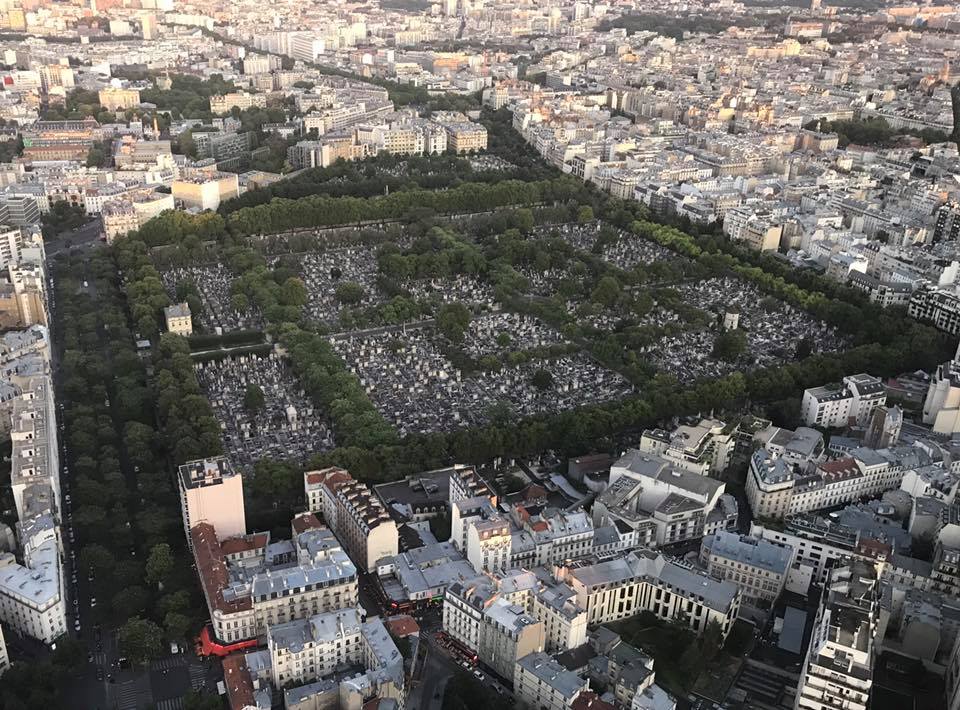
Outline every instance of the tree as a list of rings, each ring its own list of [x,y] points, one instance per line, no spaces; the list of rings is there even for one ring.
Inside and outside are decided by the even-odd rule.
[[[443,304],[438,310],[436,318],[437,327],[440,333],[450,341],[454,343],[462,342],[466,329],[470,323],[471,317],[470,311],[461,303]]]
[[[190,628],[191,624],[190,618],[184,614],[179,612],[168,612],[164,617],[163,621],[165,629],[169,638],[173,640],[185,638]]]
[[[170,546],[166,543],[158,543],[151,548],[146,564],[145,572],[147,581],[152,585],[156,585],[164,581],[172,571],[174,566],[174,558]]]
[[[553,384],[553,377],[550,372],[542,369],[538,369],[531,378],[531,384],[538,389],[542,391],[551,388]]]
[[[116,614],[124,618],[130,618],[145,610],[148,602],[148,595],[146,591],[143,587],[134,585],[124,588],[119,591],[112,597],[111,602],[113,608]]]
[[[713,353],[713,357],[729,362],[734,362],[746,352],[747,342],[746,334],[741,330],[737,329],[735,330],[725,331],[717,336],[714,342]]]
[[[591,300],[604,306],[609,307],[613,306],[619,298],[621,291],[621,286],[618,280],[612,276],[605,276],[601,278],[591,294]]]
[[[347,305],[354,305],[360,302],[364,296],[364,288],[355,282],[347,281],[337,285],[335,289],[335,297],[341,303]]]
[[[112,553],[103,546],[98,544],[91,544],[83,547],[80,553],[81,567],[91,570],[98,575],[111,573],[116,564],[116,559]]]
[[[210,694],[206,694],[196,690],[192,689],[184,696],[184,710],[222,710],[223,704],[221,700],[218,696]]]
[[[577,214],[577,221],[582,224],[589,222],[594,220],[594,213],[592,208],[588,205],[584,205],[579,208]]]
[[[251,414],[262,411],[266,406],[264,393],[261,387],[252,383],[247,386],[244,396],[244,408]]]
[[[162,653],[163,635],[162,629],[154,623],[138,616],[134,616],[121,626],[118,633],[120,651],[133,663],[143,665],[159,657]]]

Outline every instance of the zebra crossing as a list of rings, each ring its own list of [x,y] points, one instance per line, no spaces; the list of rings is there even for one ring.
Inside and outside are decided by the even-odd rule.
[[[206,685],[206,667],[201,665],[189,665],[189,671],[191,688],[194,690],[200,690]]]
[[[183,710],[184,706],[183,698],[172,698],[155,703],[156,710]]]
[[[184,656],[180,655],[166,657],[154,662],[150,668],[155,671],[169,670],[187,665],[187,661]]]
[[[116,704],[117,710],[137,710],[146,704],[150,703],[152,699],[150,692],[141,688],[137,682],[132,680],[120,683],[116,685]]]

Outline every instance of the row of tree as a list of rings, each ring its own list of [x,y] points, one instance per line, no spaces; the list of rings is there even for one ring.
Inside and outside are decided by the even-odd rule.
[[[165,443],[153,427],[155,402],[143,362],[137,353],[110,251],[97,251],[88,264],[65,256],[57,265],[56,343],[62,346],[59,399],[64,405],[65,439],[70,470],[74,525],[79,549],[77,575],[81,582],[88,576],[98,603],[91,611],[102,623],[120,627],[121,649],[135,662],[144,662],[162,653],[164,639],[181,639],[198,626],[204,615],[179,530],[179,499],[171,484]],[[96,297],[79,284],[86,280]]]

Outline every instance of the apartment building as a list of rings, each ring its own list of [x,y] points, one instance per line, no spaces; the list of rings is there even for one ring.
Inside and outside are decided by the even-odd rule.
[[[185,337],[190,336],[193,332],[191,311],[188,304],[184,302],[170,305],[164,308],[164,314],[167,332],[173,333]]]
[[[645,611],[651,612],[663,620],[685,624],[696,634],[702,633],[710,622],[717,622],[725,638],[739,614],[741,594],[737,586],[729,581],[719,581],[648,550],[637,550],[626,556],[597,564],[566,569],[561,577],[575,592],[578,606],[586,610],[589,625],[602,624],[635,616]]]
[[[123,200],[109,201],[101,208],[101,219],[104,235],[108,244],[112,244],[117,238],[126,236],[129,232],[138,230],[140,224],[138,216],[131,203]]]
[[[713,578],[729,580],[739,587],[745,600],[766,605],[772,604],[783,591],[793,559],[794,549],[760,538],[755,538],[726,531],[718,531],[701,542],[700,563]]]
[[[510,568],[512,545],[513,539],[511,534],[512,530],[509,519],[499,516],[494,516],[489,518],[474,521],[467,527],[466,542],[466,555],[469,562],[477,572],[502,572]]]
[[[589,690],[589,684],[587,680],[568,670],[544,652],[530,654],[517,660],[513,677],[514,695],[519,706],[543,710],[565,710],[573,707],[578,698]]]
[[[181,176],[173,181],[171,188],[173,199],[186,209],[203,210],[216,210],[222,202],[239,196],[239,183],[237,174],[215,172],[198,174],[191,176]]]
[[[596,528],[615,524],[625,532],[627,545],[653,547],[701,538],[717,530],[735,527],[737,518],[737,502],[732,496],[725,494],[725,486],[721,481],[687,471],[654,454],[646,454],[638,450],[630,450],[611,467],[609,485],[597,498],[592,509],[593,521]]]
[[[955,336],[960,335],[960,295],[948,290],[941,290],[919,289],[913,293],[908,304],[908,315],[918,320],[930,323],[940,330]]]
[[[376,617],[361,623],[359,664],[367,669],[362,673],[353,673],[344,677],[326,677],[307,684],[287,689],[283,694],[284,707],[288,710],[317,710],[340,707],[352,709],[379,705],[402,708],[407,696],[404,671],[404,659],[380,618]]]
[[[936,371],[931,378],[923,404],[922,417],[923,423],[931,426],[934,432],[949,435],[960,432],[960,345],[953,359],[938,366]]]
[[[886,404],[886,392],[880,379],[864,373],[845,377],[841,386],[828,385],[804,390],[801,407],[801,418],[806,426],[816,426],[824,428],[840,428],[850,426],[865,426],[868,422],[873,410]]]
[[[480,659],[502,677],[512,677],[517,659],[543,650],[545,641],[543,624],[527,614],[524,608],[503,598],[498,598],[484,610],[480,625],[477,651]]]
[[[519,504],[509,513],[512,524],[509,568],[551,566],[591,555],[594,551],[594,525],[588,514],[583,511],[568,512],[547,508],[536,514],[531,514],[525,505]]]
[[[496,505],[496,497],[485,481],[480,476],[473,467],[460,464],[456,464],[450,471],[449,492],[449,501],[451,505],[456,502],[467,498],[484,497],[490,499],[492,504]]]
[[[728,427],[724,422],[714,419],[703,419],[696,426],[680,425],[670,432],[659,429],[649,429],[643,431],[638,449],[642,452],[660,456],[675,466],[699,475],[705,475],[722,472],[729,464],[736,442],[736,427]]]
[[[794,709],[831,710],[836,708],[839,700],[846,710],[866,710],[870,697],[874,664],[880,596],[879,572],[876,564],[861,560],[852,560],[846,565],[834,568],[830,574],[829,583],[817,612],[795,699]]]
[[[864,447],[853,449],[846,456],[826,461],[809,460],[804,463],[790,460],[789,456],[772,454],[763,448],[752,455],[747,476],[746,489],[747,499],[755,516],[774,519],[849,503],[865,497],[872,497],[900,486],[905,471],[913,467],[929,463],[929,456],[921,448],[899,446],[892,448],[875,450]]]
[[[63,595],[64,586],[60,564],[59,530],[51,516],[43,515],[18,524],[22,549],[22,560],[19,564],[13,554],[5,552],[0,553],[0,620],[19,635],[28,636],[50,644],[67,632],[66,601]]]
[[[29,377],[23,386],[20,395],[13,400],[10,435],[12,446],[10,480],[18,520],[25,524],[37,516],[50,515],[59,523],[60,517],[59,449],[57,441],[52,383],[48,374],[43,373]]]
[[[330,675],[351,665],[360,663],[363,655],[361,633],[362,620],[356,608],[337,610],[285,623],[268,626],[267,643],[270,655],[273,686],[279,689],[302,685]]]
[[[178,485],[185,532],[189,545],[192,539],[191,531],[198,523],[208,523],[215,529],[218,541],[245,535],[246,531],[242,476],[230,463],[226,457],[219,457],[191,461],[181,465],[178,470]]]
[[[265,94],[252,94],[245,92],[235,92],[229,94],[214,96],[210,96],[210,109],[212,114],[224,114],[230,112],[233,108],[237,108],[242,111],[252,108],[265,108],[267,104],[267,98]]]
[[[100,89],[98,96],[100,104],[104,110],[111,111],[125,110],[135,108],[139,106],[141,101],[140,96],[140,91],[137,89],[111,88]]]
[[[0,628],[0,677],[10,666],[9,657],[5,643],[2,628]]]
[[[0,268],[5,268],[10,264],[15,264],[19,262],[21,258],[21,251],[23,244],[23,237],[20,227],[0,226]]]
[[[305,492],[310,512],[322,514],[326,523],[342,543],[359,569],[365,572],[376,571],[378,561],[383,558],[396,556],[399,548],[398,528],[379,499],[367,486],[353,479],[347,471],[337,468],[329,468],[319,471],[307,471],[304,477]]]
[[[225,643],[263,637],[270,626],[356,605],[358,591],[357,569],[333,536],[313,515],[295,518],[293,543],[271,546],[269,533],[259,533],[219,540],[213,525],[199,522],[191,531],[191,545],[215,637]]]

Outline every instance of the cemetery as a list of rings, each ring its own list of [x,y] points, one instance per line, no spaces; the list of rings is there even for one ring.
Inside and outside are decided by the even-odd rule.
[[[170,269],[161,273],[165,289],[173,301],[179,300],[176,295],[177,286],[182,282],[191,282],[196,286],[201,298],[203,308],[200,314],[193,313],[194,326],[212,332],[219,328],[224,332],[239,330],[258,329],[262,327],[264,321],[255,307],[248,306],[241,312],[234,307],[231,287],[234,275],[226,265],[218,263],[201,266],[179,267]]]
[[[275,350],[265,356],[249,354],[220,360],[197,363],[195,367],[198,381],[208,399],[221,426],[225,453],[241,468],[249,471],[254,462],[262,458],[287,459],[303,462],[309,455],[334,448],[334,440],[330,429],[305,392],[283,356]]]
[[[403,434],[435,432],[488,423],[496,405],[517,418],[548,411],[557,411],[620,398],[632,392],[633,388],[623,377],[602,367],[584,353],[574,353],[552,358],[533,359],[516,366],[505,366],[492,370],[481,370],[467,374],[455,367],[443,351],[445,339],[430,327],[337,337],[331,343],[356,376],[381,414]],[[526,349],[549,343],[561,343],[560,335],[547,333],[548,328],[531,319],[494,313],[490,324],[479,318],[464,339],[471,353],[492,352],[504,325],[512,322],[511,340],[513,349]],[[481,344],[486,336],[491,342]]]
[[[334,323],[343,307],[357,305],[369,306],[388,300],[377,285],[377,265],[375,247],[357,246],[305,254],[300,259],[301,275],[308,292],[307,315],[310,320],[323,324]],[[359,300],[353,300],[355,296],[359,296]],[[359,289],[348,285],[355,284]]]
[[[401,275],[398,263],[408,265],[406,278],[391,281],[385,272],[380,243],[357,243],[338,237],[333,246],[318,242],[307,252],[270,255],[296,270],[306,288],[305,322],[342,332],[326,337],[382,416],[402,434],[448,431],[510,417],[522,417],[618,399],[637,391],[608,354],[611,341],[637,355],[640,360],[687,383],[792,361],[802,341],[814,352],[842,351],[847,342],[835,329],[732,275],[698,278],[709,271],[659,245],[596,220],[535,227],[531,239],[541,239],[539,250],[556,255],[544,238],[557,236],[574,249],[541,268],[542,255],[505,263],[496,241],[476,242],[455,233],[407,241],[408,235],[396,235],[403,263],[395,259],[392,268]],[[221,421],[226,448],[243,463],[265,455],[296,459],[334,445],[331,430],[281,356],[252,355],[197,365],[199,379]],[[165,287],[172,293],[183,279],[203,285],[202,325],[230,330],[264,326],[254,308],[240,314],[233,309],[230,270],[219,264],[172,269],[163,274]],[[399,320],[341,319],[343,310],[386,306],[398,293],[421,306],[398,326]],[[514,270],[527,281],[521,292],[526,304],[496,301],[494,286],[505,268]],[[460,339],[449,340],[436,318],[443,306],[462,305],[469,314]],[[447,266],[433,277],[422,256],[436,253],[452,264],[465,249],[482,265],[469,274]],[[264,402],[260,413],[243,406],[249,387],[261,388]],[[717,348],[718,337],[734,330],[735,353]],[[618,281],[611,296],[596,286],[605,273]],[[604,341],[604,366],[588,354]],[[550,313],[536,309],[539,303],[553,303],[560,309]],[[676,263],[641,274],[636,268]],[[589,261],[595,280],[577,263]]]

